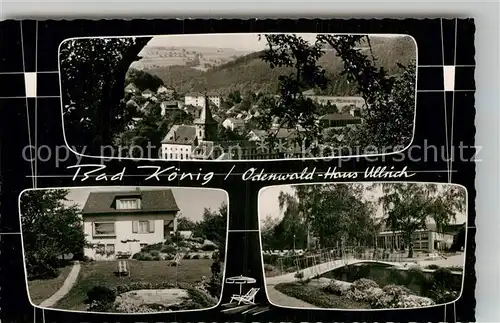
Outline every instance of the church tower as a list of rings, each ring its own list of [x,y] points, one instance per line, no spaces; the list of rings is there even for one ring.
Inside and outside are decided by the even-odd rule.
[[[210,108],[210,102],[209,98],[206,94],[204,100],[204,105],[201,112],[200,117],[193,121],[196,128],[196,135],[199,141],[217,141],[217,122],[213,118]]]

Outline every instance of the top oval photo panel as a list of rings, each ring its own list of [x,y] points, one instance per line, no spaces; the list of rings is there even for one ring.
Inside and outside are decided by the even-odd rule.
[[[244,33],[240,34],[203,34],[158,36],[73,38],[64,40],[59,47],[59,63],[64,135],[69,149],[80,155],[127,159],[204,160],[217,161],[253,160],[320,159],[390,154],[402,151],[410,145],[413,139],[416,104],[416,84],[417,44],[411,36],[390,34],[304,34],[282,33],[266,34]]]

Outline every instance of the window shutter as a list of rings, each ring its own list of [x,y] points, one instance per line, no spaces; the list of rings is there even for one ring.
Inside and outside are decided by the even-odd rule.
[[[132,221],[132,232],[134,233],[138,233],[138,221]]]
[[[150,220],[149,223],[149,231],[150,233],[154,233],[155,232],[155,228],[154,224],[155,222],[154,220]]]

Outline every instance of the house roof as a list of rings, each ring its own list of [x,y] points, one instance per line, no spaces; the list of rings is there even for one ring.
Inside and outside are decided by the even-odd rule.
[[[186,144],[186,145],[194,143],[196,138],[196,127],[188,125],[173,125],[167,134],[164,138],[161,143],[170,144]]]
[[[205,96],[205,95],[204,93],[198,92],[191,92],[184,95],[187,97],[201,97]],[[216,96],[220,96],[220,94],[215,92],[209,92],[207,93],[206,93],[206,96],[210,96],[211,97]]]
[[[133,213],[156,212],[175,212],[180,211],[172,192],[169,188],[164,190],[140,190],[130,191],[108,192],[91,192],[88,197],[82,212],[83,216],[87,215],[116,213]],[[115,208],[116,198],[139,197],[141,198],[141,210],[118,210]]]
[[[224,121],[229,121],[233,123],[234,124],[238,124],[243,125],[245,124],[244,120],[235,118],[228,118]]]

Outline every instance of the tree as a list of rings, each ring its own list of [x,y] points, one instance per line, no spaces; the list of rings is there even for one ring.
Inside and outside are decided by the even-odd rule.
[[[268,132],[267,142],[273,146],[279,128],[284,127],[289,129],[304,130],[299,132],[295,141],[300,144],[304,141],[312,141],[321,138],[321,130],[316,120],[323,114],[322,107],[303,95],[302,92],[310,88],[325,88],[328,82],[323,68],[319,65],[318,60],[324,54],[319,43],[311,44],[301,37],[294,34],[274,34],[265,36],[270,49],[264,51],[261,59],[269,64],[271,68],[292,68],[292,72],[287,75],[278,76],[279,84],[279,96],[264,99],[261,106],[262,112],[259,118],[261,127]],[[279,127],[275,130],[271,126],[276,117],[279,121]]]
[[[196,227],[196,223],[193,221],[181,215],[178,215],[177,218],[177,230],[184,231],[191,231],[195,229]]]
[[[158,76],[150,74],[142,70],[139,70],[134,68],[130,68],[126,74],[126,78],[125,85],[132,83],[141,91],[148,89],[152,91],[156,91],[160,86],[164,85],[162,80]]]
[[[23,194],[21,198],[21,218],[26,264],[29,279],[44,278],[48,278],[57,276],[60,261],[58,257],[68,254],[77,254],[82,252],[87,243],[83,229],[83,225],[79,216],[79,207],[76,205],[68,205],[66,196],[70,192],[67,190],[49,190],[38,190],[28,191]]]
[[[382,148],[390,147],[394,150],[399,150],[410,142],[413,132],[413,124],[415,105],[415,61],[405,66],[398,64],[399,70],[396,75],[389,75],[386,69],[377,65],[378,61],[371,50],[371,44],[369,36],[347,35],[318,35],[312,45],[297,35],[281,34],[277,35],[265,35],[269,45],[262,58],[273,70],[285,67],[293,71],[287,74],[279,76],[279,97],[267,97],[262,102],[261,128],[267,131],[269,135],[268,141],[273,144],[277,130],[271,127],[274,117],[278,119],[280,127],[301,130],[296,140],[300,145],[304,141],[309,144],[322,141],[322,128],[316,121],[324,112],[324,107],[319,106],[303,95],[302,91],[309,89],[318,89],[322,91],[334,83],[338,87],[341,82],[329,78],[324,69],[319,63],[320,58],[324,55],[323,48],[328,47],[334,49],[343,64],[343,70],[337,78],[343,80],[342,84],[355,84],[357,93],[363,97],[367,106],[362,112],[363,123],[354,127],[346,127],[343,139],[349,146],[363,149],[370,145]],[[369,44],[370,52],[368,56],[357,47],[365,43]],[[312,153],[318,153],[316,148]],[[351,149],[345,149],[349,154]]]
[[[278,219],[269,215],[262,221],[260,230],[261,232],[262,246],[263,250],[270,250],[278,248],[277,244],[279,243],[277,238],[274,233],[276,228],[279,223]]]
[[[466,205],[465,196],[465,192],[461,187],[452,186],[440,187],[436,184],[404,183],[388,183],[386,184],[380,184],[384,195],[379,199],[383,204],[387,221],[390,223],[392,230],[398,230],[402,231],[403,237],[409,249],[408,254],[408,258],[413,258],[413,235],[417,230],[426,229],[428,221],[433,221],[436,225],[437,231],[442,232],[451,221],[455,219],[456,213],[464,210]]]
[[[205,208],[202,217],[202,221],[198,223],[198,229],[201,234],[204,238],[209,240],[213,242],[219,246],[219,251],[222,251],[225,247],[226,240],[227,218],[227,202],[222,202],[217,211],[213,211],[209,208]]]
[[[65,133],[68,143],[75,146],[79,149],[86,147],[86,153],[94,153],[100,156],[100,146],[111,144],[115,135],[123,132],[134,116],[135,111],[125,105],[124,98],[125,77],[131,63],[140,59],[138,54],[151,38],[84,38],[67,40],[61,44],[60,58],[61,84],[64,120],[66,132]],[[83,70],[88,74],[82,75]]]
[[[317,35],[317,42],[333,47],[343,62],[344,68],[342,75],[346,76],[348,81],[357,85],[357,89],[367,104],[366,109],[363,114],[364,121],[357,136],[352,136],[353,141],[349,144],[363,146],[374,145],[380,148],[390,146],[395,150],[399,150],[410,143],[413,133],[413,124],[415,105],[415,60],[406,66],[396,63],[400,70],[399,75],[388,75],[387,70],[377,66],[377,60],[371,50],[371,44],[369,36],[349,35],[336,36],[332,35]],[[371,57],[367,56],[358,47],[363,41],[367,43],[370,49]]]
[[[141,114],[141,118],[130,128],[121,133],[116,141],[117,146],[128,147],[136,146],[142,149],[129,149],[127,156],[137,158],[158,158],[161,146],[161,142],[164,138],[172,126],[176,124],[192,124],[193,120],[193,116],[179,109],[168,111],[166,116],[161,116],[161,109],[159,103],[150,103],[150,109]],[[148,146],[152,148],[153,155],[148,157],[144,154],[148,152]]]
[[[284,216],[279,225],[275,228],[275,233],[280,239],[282,243],[282,248],[291,249],[298,246],[305,246],[307,239],[307,235],[304,215],[301,208],[300,202],[294,195],[280,191],[278,198],[280,212],[283,212]]]

